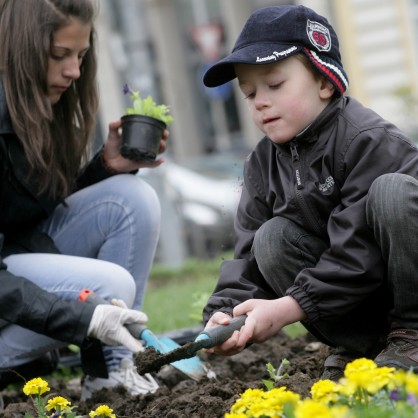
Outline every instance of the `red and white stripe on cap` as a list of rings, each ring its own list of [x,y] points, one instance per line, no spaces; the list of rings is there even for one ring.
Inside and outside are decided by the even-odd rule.
[[[348,87],[348,80],[345,74],[340,67],[336,65],[329,62],[324,61],[316,52],[305,47],[304,50],[305,53],[316,67],[320,70],[321,73],[325,76],[339,89],[342,95],[347,89]]]

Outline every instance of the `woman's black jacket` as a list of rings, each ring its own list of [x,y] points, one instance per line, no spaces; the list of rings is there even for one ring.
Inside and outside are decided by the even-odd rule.
[[[88,327],[95,307],[78,301],[64,301],[44,290],[25,278],[16,276],[9,272],[3,258],[8,255],[29,252],[59,253],[51,238],[37,231],[38,224],[49,216],[60,202],[44,194],[38,197],[33,178],[28,178],[27,161],[11,125],[6,102],[0,81],[0,322],[2,326],[8,323],[16,324],[41,334],[69,343],[81,345],[86,337]],[[98,153],[86,168],[78,183],[78,188],[82,188],[111,176],[104,168]]]

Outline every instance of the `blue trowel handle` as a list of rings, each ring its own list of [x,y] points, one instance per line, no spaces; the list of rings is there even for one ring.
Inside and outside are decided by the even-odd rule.
[[[223,343],[232,335],[235,330],[239,330],[244,324],[247,317],[247,315],[243,315],[232,319],[228,325],[220,325],[213,327],[201,332],[198,336],[195,341],[201,343],[203,348],[210,348]]]

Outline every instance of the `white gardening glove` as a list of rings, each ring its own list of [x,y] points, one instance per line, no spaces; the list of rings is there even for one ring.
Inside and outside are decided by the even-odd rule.
[[[121,299],[112,299],[111,302],[112,305],[120,307],[125,309],[129,309],[125,302]]]
[[[88,336],[97,338],[106,344],[113,345],[123,345],[135,353],[144,350],[141,342],[133,337],[124,325],[134,323],[146,324],[148,319],[145,313],[130,309],[125,308],[126,304],[122,307],[113,305],[121,305],[119,300],[112,300],[112,305],[106,304],[99,304],[94,311],[87,333]]]

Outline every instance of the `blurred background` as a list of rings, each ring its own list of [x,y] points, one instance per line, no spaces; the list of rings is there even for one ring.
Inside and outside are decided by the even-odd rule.
[[[214,89],[205,88],[201,80],[206,68],[229,52],[244,23],[253,10],[261,7],[283,4],[303,4],[326,16],[338,33],[343,63],[350,79],[349,94],[399,126],[414,140],[418,142],[418,0],[331,0],[297,1],[245,0],[100,0],[97,24],[99,67],[99,84],[101,99],[100,119],[98,125],[97,146],[101,145],[109,121],[121,117],[130,100],[123,94],[122,87],[127,82],[133,90],[139,90],[144,98],[151,94],[157,103],[167,103],[175,120],[170,127],[169,151],[165,155],[166,163],[157,169],[143,170],[138,174],[147,180],[157,190],[162,206],[162,226],[156,261],[171,266],[181,265],[187,257],[212,258],[233,247],[233,219],[240,195],[243,159],[262,136],[248,116],[245,103],[234,81]]]

